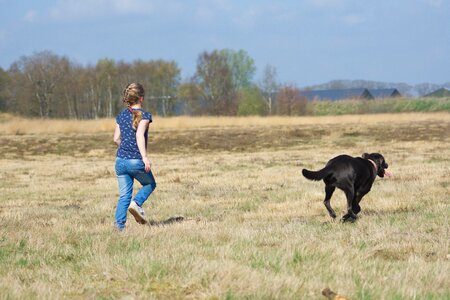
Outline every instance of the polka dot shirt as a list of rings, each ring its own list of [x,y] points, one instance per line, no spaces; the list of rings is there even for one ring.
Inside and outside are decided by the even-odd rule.
[[[116,121],[120,128],[120,138],[121,140],[116,156],[120,158],[127,159],[142,159],[141,155],[138,148],[136,138],[136,130],[132,126],[132,114],[127,107],[116,117]],[[149,120],[150,124],[152,121],[152,117],[150,113],[139,109],[142,113],[142,120]],[[148,127],[144,134],[145,138],[145,144],[147,148],[148,132]]]

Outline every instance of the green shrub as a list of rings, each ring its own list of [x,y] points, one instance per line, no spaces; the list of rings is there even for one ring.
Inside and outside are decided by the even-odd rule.
[[[263,97],[259,91],[256,87],[251,87],[244,90],[240,92],[239,97],[239,101],[238,110],[237,114],[241,116],[256,115],[266,115],[268,111],[267,103],[266,105]]]
[[[417,112],[434,112],[445,111],[450,112],[450,98],[419,98],[415,99],[407,98],[395,98],[393,99],[358,100],[326,101],[317,101],[309,102],[307,112],[312,115],[331,115],[354,114],[365,114],[388,113]]]

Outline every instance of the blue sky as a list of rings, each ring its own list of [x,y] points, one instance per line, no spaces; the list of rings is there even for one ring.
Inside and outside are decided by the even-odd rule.
[[[192,76],[195,71],[197,57],[201,52],[227,48],[236,50],[243,49],[256,61],[257,73],[254,79],[258,81],[266,64],[276,66],[278,82],[291,83],[301,87],[337,79],[358,79],[415,84],[425,82],[441,84],[450,81],[450,0],[287,0],[283,1],[217,0],[43,0],[35,1],[21,0],[0,0],[0,67],[6,69],[22,55],[30,55],[37,51],[49,50],[59,55],[63,55],[80,64],[95,64],[99,58],[108,58],[130,62],[137,59],[150,60],[154,59],[175,60],[182,71],[183,77]]]

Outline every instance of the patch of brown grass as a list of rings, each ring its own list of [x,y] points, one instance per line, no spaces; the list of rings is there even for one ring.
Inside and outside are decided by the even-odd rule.
[[[412,122],[424,122],[433,121],[438,124],[440,122],[448,122],[450,119],[450,114],[446,113],[404,113],[400,114],[345,115],[341,116],[288,117],[282,116],[260,117],[178,117],[162,118],[155,116],[154,121],[150,127],[154,130],[177,130],[233,127],[244,128],[252,127],[295,126],[309,125],[311,126],[337,124],[350,124],[354,126],[373,124],[388,124],[392,122],[405,124],[407,125]],[[110,132],[114,130],[115,123],[115,119],[79,120],[32,119],[27,119],[6,114],[0,115],[0,135],[57,134],[55,133],[68,134]]]
[[[404,120],[353,125],[349,123],[264,125],[188,128],[151,130],[149,150],[158,187],[143,208],[153,221],[161,221],[175,215],[185,215],[186,221],[165,226],[140,226],[130,217],[126,231],[119,234],[113,230],[113,216],[118,194],[114,168],[114,147],[111,141],[112,133],[2,135],[0,147],[0,280],[1,296],[5,298],[189,298],[320,299],[322,290],[327,287],[351,299],[447,299],[449,295],[450,253],[448,184],[450,148],[447,119],[429,120]],[[353,224],[343,224],[330,220],[323,205],[323,183],[307,181],[299,174],[302,167],[318,169],[332,156],[343,153],[357,155],[368,151],[381,151],[385,156],[395,177],[376,180],[371,192],[363,200],[360,220]],[[340,216],[345,212],[345,200],[342,192],[336,191],[331,203]],[[421,132],[420,128],[433,128],[432,138]]]

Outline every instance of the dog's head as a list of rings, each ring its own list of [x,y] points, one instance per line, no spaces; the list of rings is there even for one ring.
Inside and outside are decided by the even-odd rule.
[[[388,165],[383,157],[384,156],[378,153],[364,153],[362,156],[362,158],[371,160],[376,164],[377,168],[377,175],[380,177],[384,177],[385,173],[385,169],[389,168],[388,167]]]

